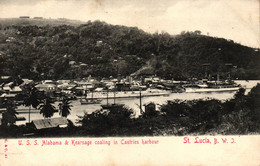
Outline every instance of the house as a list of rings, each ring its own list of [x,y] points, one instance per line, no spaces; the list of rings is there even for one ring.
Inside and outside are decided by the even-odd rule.
[[[50,91],[48,92],[52,91],[55,91],[56,89],[56,85],[52,84],[39,84],[35,86],[39,91]]]
[[[69,65],[74,66],[72,65],[76,65],[76,61],[69,61]]]
[[[153,103],[149,103],[143,106],[145,106],[145,112],[148,112],[146,113],[151,112],[152,112],[156,110],[156,105]]]
[[[70,83],[72,81],[70,80],[57,80],[56,82],[59,84]]]
[[[79,67],[80,66],[82,68],[87,68],[88,66],[88,65],[84,63],[80,63]]]
[[[152,83],[153,78],[151,77],[148,77],[144,78],[144,83]]]
[[[9,94],[3,93],[0,97],[0,98],[4,98],[13,99],[15,98],[16,94]]]
[[[6,39],[6,42],[11,42],[15,41],[15,38],[13,37],[8,37],[8,39]]]
[[[97,92],[101,92],[105,89],[101,87],[97,88],[94,90]]]
[[[73,89],[76,85],[77,84],[67,83],[63,83],[58,85],[57,86],[58,90],[62,93],[68,95],[72,95],[73,93]]]
[[[103,45],[103,41],[97,41],[96,43],[96,47],[97,45],[98,47]]]
[[[54,81],[50,80],[44,80],[43,79],[42,84],[54,84]]]
[[[8,86],[4,86],[3,89],[4,92],[10,92],[11,90],[12,89]]]
[[[63,117],[59,117],[59,118],[42,119],[36,120],[32,120],[31,124],[33,128],[39,130],[44,129],[61,128],[67,127],[69,123],[67,119]]]
[[[9,90],[10,93],[15,94],[22,92],[22,90],[19,86],[15,86]]]
[[[20,86],[28,85],[33,83],[35,81],[28,79],[22,79],[23,82]]]
[[[90,81],[92,80],[88,81],[81,81],[76,83],[78,87],[83,87],[85,89],[90,89],[95,87],[95,85],[94,81]]]
[[[21,92],[22,91],[20,87],[18,86],[13,86],[14,83],[12,82],[8,82],[10,83],[5,84],[2,88],[3,91],[7,93],[14,92],[14,93],[19,92]]]
[[[20,16],[19,18],[25,19],[29,19],[31,17],[27,16]]]
[[[160,82],[160,78],[158,77],[153,77],[152,82],[153,83],[159,83]]]
[[[130,90],[130,83],[128,82],[119,82],[121,83],[116,83],[116,87],[117,91],[125,91]]]
[[[2,93],[4,94],[0,95],[0,107],[3,107],[3,104],[8,100],[15,100],[16,94],[10,94]]]
[[[0,83],[7,83],[12,81],[12,80],[11,76],[1,76],[0,79]]]
[[[43,19],[43,17],[34,17],[34,19]]]

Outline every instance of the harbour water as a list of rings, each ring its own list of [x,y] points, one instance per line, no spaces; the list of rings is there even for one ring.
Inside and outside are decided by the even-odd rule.
[[[161,104],[165,104],[168,100],[180,99],[181,100],[206,99],[208,98],[210,99],[227,100],[232,98],[236,92],[213,92],[211,93],[172,93],[168,96],[156,96],[142,97],[142,105],[147,104],[151,102],[155,102],[157,109]],[[105,99],[104,98],[100,104],[81,105],[80,100],[75,100],[71,102],[72,107],[71,108],[71,114],[66,118],[70,119],[75,125],[79,117],[77,116],[83,116],[85,112],[90,113],[96,110],[101,109],[101,104],[106,104],[107,100]],[[120,98],[115,100],[115,102],[121,104],[125,104],[125,106],[134,110],[136,116],[140,115],[139,105],[140,103],[140,99],[138,98]],[[20,125],[24,124],[29,121],[28,120],[28,107],[23,106],[19,106],[17,109],[18,114],[19,113],[18,117],[24,117],[27,119],[23,121],[18,121],[17,120],[16,125]],[[251,89],[253,87],[258,83],[260,83],[260,80],[252,80],[248,81],[240,80],[235,82],[242,85],[242,87],[246,88],[246,93],[248,93]],[[32,111],[31,109],[30,119],[33,120],[39,119],[43,119],[43,118],[42,114],[38,113],[41,111],[33,109]],[[55,113],[53,117],[60,117],[59,112]],[[108,102],[110,103],[114,103],[114,99],[109,99]],[[58,108],[59,101],[55,103],[56,108]],[[0,115],[0,119],[1,117],[3,115]]]

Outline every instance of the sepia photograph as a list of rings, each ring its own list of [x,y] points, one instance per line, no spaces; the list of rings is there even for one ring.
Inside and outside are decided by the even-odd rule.
[[[254,0],[127,0],[2,0],[0,4],[0,165],[12,165],[24,156],[26,162],[22,165],[95,165],[223,165],[259,165],[260,123],[260,0]],[[207,154],[211,161],[204,160],[201,156],[191,154],[197,150],[201,154]],[[90,155],[89,163],[82,159],[76,160],[76,155]],[[57,155],[57,159],[46,161],[49,155]],[[170,158],[170,148],[173,148],[174,160]],[[249,163],[248,151],[254,153]],[[41,153],[45,154],[46,160],[39,158]],[[181,160],[186,156],[188,161]],[[238,149],[245,150],[238,153]],[[212,156],[215,149],[216,155]]]

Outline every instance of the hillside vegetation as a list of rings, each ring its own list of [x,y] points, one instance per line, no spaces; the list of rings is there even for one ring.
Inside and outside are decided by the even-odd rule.
[[[244,79],[260,79],[260,51],[249,47],[243,46],[230,40],[202,35],[200,31],[190,32],[183,32],[179,35],[173,36],[165,32],[150,34],[143,31],[135,27],[128,27],[108,24],[104,22],[97,21],[81,24],[80,22],[64,20],[56,21],[44,19],[43,20],[23,19],[0,19],[0,75],[20,76],[24,78],[39,79],[69,79],[86,77],[90,75],[100,77],[116,76],[120,73],[123,77],[132,74],[138,76],[155,74],[164,78],[173,78],[176,80],[186,80],[190,78],[203,78],[206,72],[216,78],[217,73],[222,78],[226,78],[229,72],[233,78]]]

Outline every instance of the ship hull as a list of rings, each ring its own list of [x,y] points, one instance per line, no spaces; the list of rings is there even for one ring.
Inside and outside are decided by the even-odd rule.
[[[94,100],[87,100],[89,101],[85,100],[87,101],[83,100],[80,101],[81,105],[95,104],[100,104],[102,100],[96,100],[92,99]]]
[[[102,108],[105,109],[110,109],[121,108],[125,105],[123,104],[109,104],[105,105],[101,105]]]
[[[140,97],[140,92],[138,91],[131,92],[131,91],[129,92],[116,92],[114,95],[114,92],[110,92],[109,91],[108,96],[106,92],[102,93],[94,93],[93,95],[93,99],[106,99],[123,98],[136,98]],[[142,97],[159,96],[167,96],[171,93],[169,91],[157,92],[152,92],[142,91],[141,93]],[[92,97],[88,97],[90,98],[85,98],[88,99],[92,99]]]
[[[240,87],[233,87],[231,88],[186,88],[185,92],[188,93],[203,93],[218,92],[229,92],[238,91]]]

